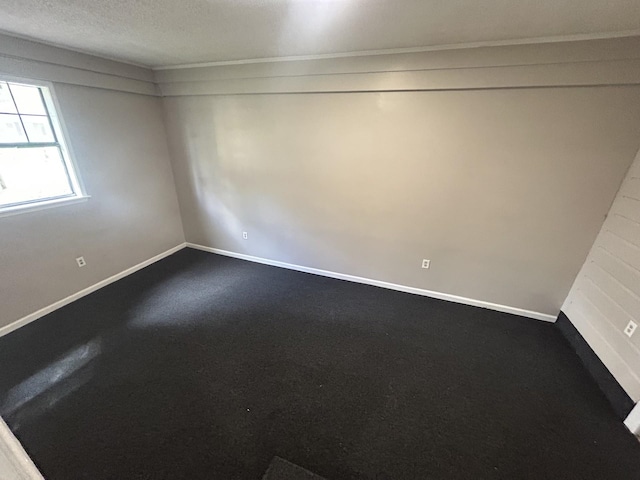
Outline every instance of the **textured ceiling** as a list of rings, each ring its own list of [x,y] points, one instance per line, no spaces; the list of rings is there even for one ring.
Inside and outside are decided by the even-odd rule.
[[[435,46],[448,44],[499,41],[556,36],[587,35],[640,30],[640,0],[298,0],[0,0],[0,31],[143,65],[154,66],[269,57],[326,54],[395,48]]]

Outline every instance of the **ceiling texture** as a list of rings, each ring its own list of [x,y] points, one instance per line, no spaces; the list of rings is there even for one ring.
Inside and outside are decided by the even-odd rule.
[[[640,34],[640,0],[299,0],[0,0],[0,31],[22,37],[141,65],[154,67],[174,65],[274,57],[304,56],[390,49],[428,47],[489,42],[507,42],[525,39],[589,37]]]

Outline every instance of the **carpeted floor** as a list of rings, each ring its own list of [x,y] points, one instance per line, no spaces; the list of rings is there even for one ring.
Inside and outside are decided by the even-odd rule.
[[[640,479],[640,444],[623,426],[566,342],[551,324],[467,306],[241,261],[187,249],[82,299],[0,339],[0,412],[48,480],[153,479],[260,479],[276,455],[330,480],[357,479],[618,479]]]
[[[262,480],[326,480],[321,477],[314,474],[298,466],[276,456],[270,464]]]

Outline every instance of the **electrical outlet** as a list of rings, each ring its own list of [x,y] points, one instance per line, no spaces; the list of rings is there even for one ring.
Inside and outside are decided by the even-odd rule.
[[[430,267],[430,260],[428,259],[423,259],[422,264],[422,268],[425,269],[429,269]]]
[[[85,260],[83,256],[76,258],[76,261],[78,265],[78,267],[84,267],[86,265],[86,261]]]
[[[248,234],[247,232],[243,232],[242,235],[243,239],[246,239],[244,240],[248,239]]]
[[[631,321],[629,321],[629,322],[624,330],[624,332],[628,337],[632,337],[637,327],[637,325],[635,322]]]

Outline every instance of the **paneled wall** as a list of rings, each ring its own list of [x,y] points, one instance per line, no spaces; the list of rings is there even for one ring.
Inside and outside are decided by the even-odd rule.
[[[622,332],[631,320],[640,326],[640,152],[620,188],[605,222],[576,280],[562,309],[634,401],[640,401],[640,328],[630,339]]]

